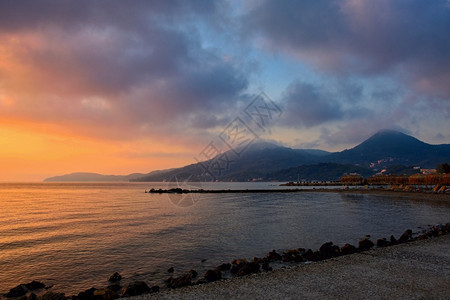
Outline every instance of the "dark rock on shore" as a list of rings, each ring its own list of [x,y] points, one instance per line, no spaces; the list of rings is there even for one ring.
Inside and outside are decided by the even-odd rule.
[[[230,270],[231,266],[231,264],[229,263],[224,263],[216,267],[216,270],[219,271],[226,271]]]
[[[192,281],[190,281],[198,275],[196,271],[192,270],[186,274],[175,278],[171,277],[170,278],[166,280],[167,287],[170,288],[178,288],[190,285],[192,284]]]
[[[25,284],[21,284],[11,289],[10,290],[6,295],[7,298],[13,298],[25,296],[28,292],[36,290],[45,288],[45,284],[42,283],[37,281],[32,281],[32,282]]]
[[[31,291],[45,288],[45,284],[42,283],[37,281],[33,281],[25,285],[28,289],[29,290]]]
[[[392,234],[390,238],[390,243],[391,245],[395,245],[399,243],[398,242],[394,236]]]
[[[237,273],[244,263],[245,264],[249,262],[245,259],[235,259],[237,260],[233,260],[231,265],[230,272],[232,274],[237,274]]]
[[[213,282],[221,279],[221,271],[217,270],[209,270],[205,273],[204,277],[207,282]]]
[[[135,281],[137,282],[130,283],[123,291],[123,296],[137,296],[145,293],[149,293],[151,290],[145,282],[141,281]]]
[[[444,226],[444,229],[445,233],[450,233],[450,223],[446,223]]]
[[[341,250],[341,254],[343,255],[347,255],[356,253],[357,250],[356,247],[350,244],[346,244],[339,250]]]
[[[374,243],[369,239],[364,239],[360,241],[359,242],[358,246],[360,251],[366,251],[371,249],[374,245]]]
[[[79,293],[77,296],[73,297],[72,298],[72,299],[85,300],[89,300],[94,299],[94,293],[97,289],[94,287]]]
[[[11,298],[25,296],[28,291],[28,289],[25,284],[21,284],[11,289],[10,290],[6,295],[6,297]]]
[[[318,255],[318,251],[317,253],[312,251],[313,250],[309,249],[303,254],[303,258],[306,260],[311,261],[315,261],[319,260]]]
[[[418,236],[417,239],[420,240],[428,239],[428,236],[426,234],[422,234]]]
[[[259,264],[255,262],[251,262],[240,260],[235,263],[234,261],[230,270],[231,273],[236,275],[237,276],[242,276],[247,275],[253,273],[258,273],[260,269],[260,265]]]
[[[49,291],[42,295],[41,300],[66,300],[65,294],[63,293],[57,293],[50,291]],[[34,295],[33,293],[32,295]]]
[[[248,263],[248,260],[244,259],[236,259],[232,261],[232,265],[233,264],[237,265],[244,264]]]
[[[115,284],[109,285],[107,288],[113,291],[118,293],[122,290],[122,286],[120,284],[116,283]]]
[[[340,248],[332,243],[333,242],[326,242],[328,243],[324,243],[319,249],[320,259],[328,259],[334,257],[340,256]]]
[[[266,260],[264,258],[254,257],[253,256],[252,262],[258,263],[262,263]]]
[[[198,276],[198,272],[192,269],[188,272],[192,279],[196,278]]]
[[[166,281],[168,289],[169,288],[178,288],[191,285],[191,276],[188,274],[181,276],[175,278],[171,277]]]
[[[102,288],[94,291],[94,297],[95,299],[106,300],[111,300],[116,299],[120,297],[118,293],[108,288]]]
[[[281,260],[282,258],[283,257],[279,254],[274,250],[270,252],[266,256],[268,260],[271,261]]]
[[[381,238],[383,239],[378,239],[376,242],[377,247],[386,247],[391,245],[391,243],[390,242],[385,239],[387,238]]]
[[[114,272],[116,273],[112,274],[108,280],[110,282],[117,282],[121,280],[122,278],[122,277],[118,272]]]
[[[304,260],[302,254],[304,253],[304,248],[302,252],[299,250],[301,249],[293,249],[292,250],[288,250],[282,254],[282,261],[285,262],[301,262]]]
[[[398,243],[404,243],[409,241],[412,240],[412,231],[413,230],[409,229],[405,231],[398,240]]]
[[[435,225],[431,228],[429,232],[428,232],[425,234],[429,237],[435,237],[450,233],[450,223],[446,223],[448,224],[439,224]]]

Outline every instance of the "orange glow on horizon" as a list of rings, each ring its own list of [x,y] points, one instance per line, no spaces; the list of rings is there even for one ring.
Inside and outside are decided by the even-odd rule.
[[[41,181],[48,177],[75,172],[91,172],[105,174],[124,175],[136,172],[147,173],[154,170],[176,167],[192,162],[192,156],[189,151],[180,147],[170,146],[160,143],[138,139],[123,142],[88,138],[62,132],[51,132],[53,128],[49,125],[37,125],[33,123],[20,123],[11,120],[11,123],[1,122],[0,131],[0,162],[1,168],[0,181]]]

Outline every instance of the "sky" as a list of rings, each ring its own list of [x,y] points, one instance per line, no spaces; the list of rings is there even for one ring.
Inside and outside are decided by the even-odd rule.
[[[257,133],[260,138],[296,148],[316,148],[336,152],[354,146],[382,128],[396,129],[432,144],[450,143],[450,0],[386,0],[372,1],[352,0],[254,1],[170,0],[138,1],[36,0],[30,1],[0,0],[0,181],[39,181],[50,176],[75,172],[94,172],[106,174],[127,174],[181,166],[195,162],[194,157],[222,132],[262,91],[282,111],[265,130]]]

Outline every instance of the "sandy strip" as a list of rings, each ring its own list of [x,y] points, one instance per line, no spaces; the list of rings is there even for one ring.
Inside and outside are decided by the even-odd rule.
[[[133,299],[266,299],[328,299],[332,298],[355,299],[450,299],[450,234],[437,238],[413,242],[336,258],[320,262],[311,263],[243,277],[206,284],[135,297]]]

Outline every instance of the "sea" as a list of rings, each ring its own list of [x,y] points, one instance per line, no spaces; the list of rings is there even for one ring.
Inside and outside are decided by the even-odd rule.
[[[346,243],[357,245],[359,240],[369,235],[372,240],[393,235],[398,237],[408,228],[418,232],[433,224],[449,222],[450,206],[449,201],[413,200],[404,195],[364,194],[327,192],[267,193],[185,194],[161,194],[145,193],[152,188],[156,189],[172,187],[166,183],[0,183],[0,293],[6,293],[11,288],[19,284],[37,280],[53,286],[52,290],[72,295],[92,287],[100,288],[108,285],[107,280],[112,273],[119,272],[124,277],[123,284],[142,279],[150,285],[163,285],[163,281],[169,277],[168,269],[173,267],[175,277],[193,269],[201,275],[207,270],[225,262],[240,258],[264,257],[271,250],[281,251],[298,247],[316,249],[322,244],[329,241],[341,246]],[[193,183],[191,188],[217,189],[281,189],[278,183],[219,183]]]

